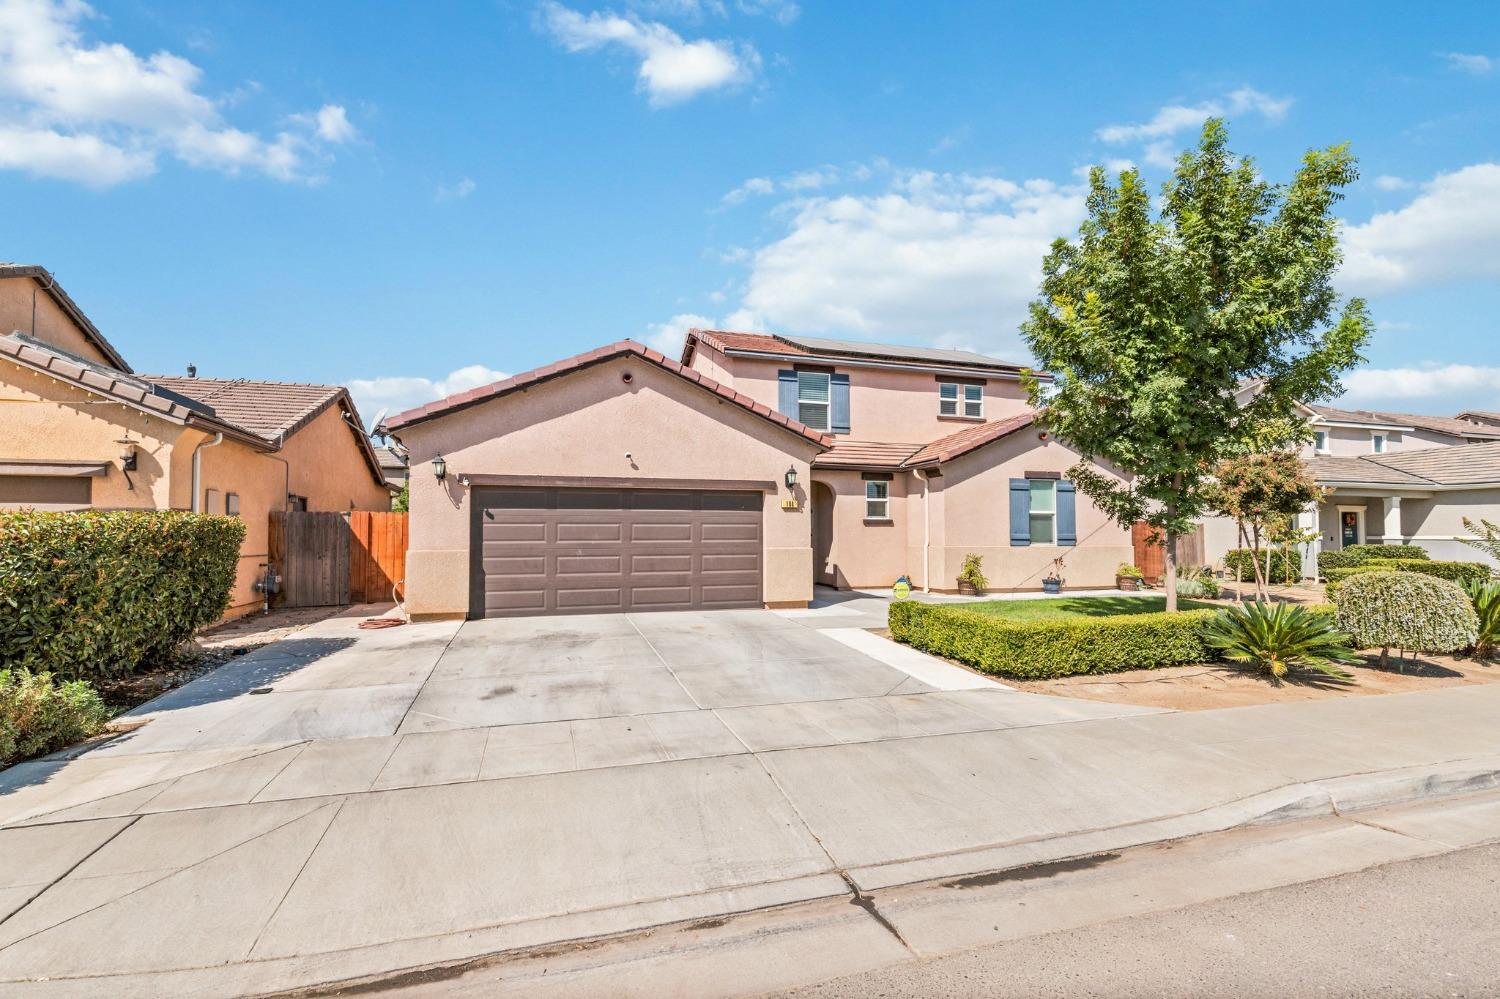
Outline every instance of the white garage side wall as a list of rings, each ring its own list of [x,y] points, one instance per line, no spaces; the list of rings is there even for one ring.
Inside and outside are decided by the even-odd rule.
[[[751,480],[765,483],[763,576],[766,602],[777,605],[803,604],[812,597],[812,550],[806,491],[816,445],[633,355],[612,360],[397,431],[411,455],[407,609],[416,617],[462,616],[469,608],[471,515],[468,490],[459,483],[464,474],[556,477],[560,486],[584,477],[629,480]],[[436,454],[444,455],[448,472],[443,483],[434,478],[430,463]],[[783,483],[789,466],[797,472],[798,484],[792,492]],[[797,509],[782,509],[782,500],[796,498]]]
[[[1467,517],[1476,523],[1482,519],[1500,524],[1500,488],[1442,492],[1430,498],[1402,500],[1402,528],[1406,540],[1425,549],[1432,559],[1484,562],[1500,570],[1500,563],[1488,557],[1480,549],[1460,543],[1456,538],[1473,536],[1463,529],[1462,518]]]

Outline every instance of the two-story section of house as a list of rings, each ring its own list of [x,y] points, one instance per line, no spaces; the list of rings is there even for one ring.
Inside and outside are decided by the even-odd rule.
[[[905,575],[919,588],[953,592],[966,555],[980,555],[992,590],[1039,590],[1052,574],[1072,589],[1111,586],[1117,565],[1133,557],[1129,535],[1084,498],[1066,476],[1081,456],[1036,425],[1017,365],[972,353],[772,335],[694,330],[678,360],[625,340],[393,416],[384,425],[410,453],[411,546],[407,555],[408,607],[418,617],[471,616],[806,605],[817,582],[844,587],[887,587]]]

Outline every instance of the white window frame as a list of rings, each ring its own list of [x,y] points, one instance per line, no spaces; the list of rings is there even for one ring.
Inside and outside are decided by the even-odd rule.
[[[827,432],[831,430],[832,374],[828,372],[806,371],[797,371],[797,410],[796,419],[811,429]],[[813,381],[822,379],[825,388],[823,400],[808,399],[804,401],[803,392],[805,381]],[[823,415],[822,425],[819,425],[804,418],[803,406],[822,407]]]
[[[865,520],[887,521],[891,520],[890,513],[889,480],[865,480]]]
[[[1388,434],[1381,432],[1372,432],[1371,439],[1372,453],[1377,454],[1382,454],[1387,453],[1389,441]]]
[[[1031,499],[1028,523],[1028,536],[1032,545],[1056,545],[1058,536],[1057,527],[1057,480],[1046,478],[1028,478],[1028,485]],[[1050,492],[1052,497],[1051,510],[1037,511],[1036,497],[1039,484],[1048,487],[1044,492]],[[1038,518],[1045,518],[1050,526],[1050,538],[1038,542],[1035,524]]]
[[[983,419],[983,385],[957,382],[939,382],[939,415],[947,417],[960,417],[970,419]]]
[[[1314,430],[1314,449],[1316,454],[1325,454],[1329,453],[1329,432],[1326,430]]]

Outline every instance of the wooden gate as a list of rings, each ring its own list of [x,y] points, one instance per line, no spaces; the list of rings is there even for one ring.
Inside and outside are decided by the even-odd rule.
[[[1146,582],[1150,585],[1160,585],[1165,571],[1165,553],[1161,531],[1142,522],[1132,524],[1132,539],[1134,563],[1142,572]],[[1176,560],[1179,565],[1203,565],[1205,549],[1203,535],[1203,528],[1200,524],[1192,533],[1178,538],[1176,542]]]
[[[345,514],[330,512],[293,512],[271,513],[269,546],[270,560],[282,578],[280,594],[273,601],[273,605],[292,608],[349,604],[350,600],[350,530]]]
[[[404,596],[405,560],[408,538],[408,514],[403,512],[351,511],[347,517],[352,543],[349,567],[349,596],[354,603],[375,603],[392,601],[393,586]]]

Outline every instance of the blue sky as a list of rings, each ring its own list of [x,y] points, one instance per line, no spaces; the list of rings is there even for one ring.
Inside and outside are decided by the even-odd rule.
[[[1402,3],[1164,5],[825,3],[770,0],[639,0],[602,6],[572,2],[174,4],[149,0],[0,0],[0,257],[46,265],[139,370],[316,381],[351,383],[367,417],[628,336],[671,349],[691,323],[958,346],[1024,358],[1017,331],[1047,241],[1073,231],[1081,213],[1080,172],[1093,163],[1138,163],[1154,185],[1207,113],[1229,116],[1234,147],[1283,180],[1307,147],[1351,141],[1363,173],[1342,206],[1350,251],[1340,288],[1368,296],[1379,327],[1367,368],[1351,378],[1346,404],[1439,413],[1500,404],[1500,8],[1490,2],[1418,8]]]

